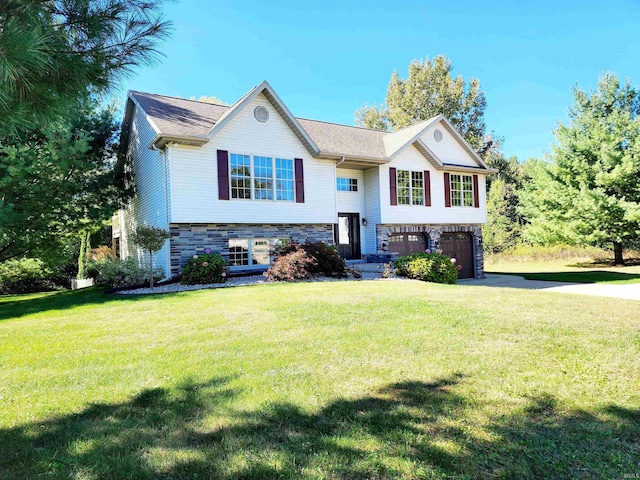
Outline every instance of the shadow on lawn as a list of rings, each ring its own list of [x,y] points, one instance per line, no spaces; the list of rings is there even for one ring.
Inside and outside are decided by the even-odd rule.
[[[145,296],[132,295],[122,295],[104,294],[102,290],[97,288],[92,288],[80,290],[49,293],[42,296],[33,298],[32,294],[25,295],[23,299],[17,296],[15,300],[0,302],[0,321],[10,319],[19,318],[28,315],[47,311],[62,310],[88,305],[98,305],[112,302],[135,301],[140,300],[145,298]]]
[[[615,264],[613,258],[596,258],[590,261],[580,262],[569,265],[568,266],[580,268],[600,268],[604,267],[613,268],[622,268],[622,266]],[[640,257],[625,257],[625,267],[634,266],[640,266]]]
[[[551,397],[531,398],[525,408],[514,415],[495,418],[481,431],[474,427],[469,414],[477,407],[455,392],[460,374],[432,382],[408,381],[386,385],[369,397],[335,400],[313,414],[287,403],[272,404],[256,412],[245,413],[232,410],[238,392],[228,387],[229,379],[221,378],[205,383],[186,383],[175,389],[147,389],[127,403],[93,405],[81,413],[0,431],[0,478],[23,479],[45,476],[52,478],[220,479],[331,478],[622,478],[624,474],[638,474],[640,411],[612,406],[596,416],[582,411],[562,411]]]
[[[597,283],[619,281],[640,280],[640,274],[607,271],[601,270],[592,270],[583,272],[570,271],[566,272],[490,272],[496,274],[521,276],[528,280],[552,281],[557,282],[592,283]]]

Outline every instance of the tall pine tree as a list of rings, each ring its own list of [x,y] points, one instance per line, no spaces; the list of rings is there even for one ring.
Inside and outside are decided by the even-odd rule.
[[[613,246],[616,264],[623,264],[623,247],[640,237],[640,92],[627,81],[623,85],[615,74],[605,73],[600,78],[597,90],[588,93],[576,87],[573,91],[574,103],[569,112],[569,123],[559,125],[555,131],[557,143],[554,147],[550,163],[538,165],[532,172],[534,182],[528,187],[522,198],[522,209],[531,223],[526,230],[527,237],[535,242],[546,243],[562,242],[599,245],[609,241]]]

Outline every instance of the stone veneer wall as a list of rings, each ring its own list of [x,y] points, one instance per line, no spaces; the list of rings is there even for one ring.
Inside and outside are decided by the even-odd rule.
[[[421,233],[428,235],[430,248],[439,248],[442,233],[466,232],[471,234],[473,241],[473,251],[475,262],[475,278],[484,278],[484,259],[482,243],[482,230],[481,225],[476,224],[462,225],[382,225],[376,226],[377,251],[386,251],[389,236],[395,233]]]
[[[181,267],[186,264],[189,258],[196,253],[203,253],[206,248],[222,255],[225,259],[229,260],[229,239],[246,238],[288,238],[295,242],[316,241],[333,242],[333,224],[294,224],[290,225],[252,224],[170,224],[171,237],[170,241],[171,271],[172,276],[177,275]]]

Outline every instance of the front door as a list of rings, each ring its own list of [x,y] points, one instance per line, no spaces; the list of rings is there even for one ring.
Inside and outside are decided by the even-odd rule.
[[[337,235],[336,242],[340,256],[346,259],[359,259],[361,256],[359,214],[357,213],[338,213],[338,222],[336,232]]]

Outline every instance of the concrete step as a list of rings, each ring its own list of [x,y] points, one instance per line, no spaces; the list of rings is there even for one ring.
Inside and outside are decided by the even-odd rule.
[[[362,263],[360,264],[349,265],[349,267],[360,272],[371,272],[382,273],[384,268],[385,264],[381,263]]]
[[[345,264],[348,266],[358,265],[359,264],[363,264],[367,262],[363,259],[353,259],[351,260],[345,260]]]

